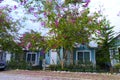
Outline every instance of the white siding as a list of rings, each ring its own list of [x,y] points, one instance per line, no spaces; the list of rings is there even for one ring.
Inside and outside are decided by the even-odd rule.
[[[57,52],[53,49],[51,50],[50,51],[50,64],[57,64]]]
[[[10,61],[11,59],[11,54],[10,53],[6,53],[6,61]]]

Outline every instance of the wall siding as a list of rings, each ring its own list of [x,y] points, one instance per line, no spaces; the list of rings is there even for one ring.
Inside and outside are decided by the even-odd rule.
[[[95,48],[89,48],[86,46],[85,45],[83,49],[83,45],[80,46],[80,47],[73,50],[73,62],[76,63],[76,51],[85,50],[86,50],[90,51],[91,55],[90,53],[91,61],[94,65],[95,63],[96,65],[95,52]],[[51,53],[49,52],[50,53],[46,53],[45,60],[46,58],[46,63],[49,64],[50,64],[50,57]],[[67,58],[67,60],[65,61],[67,64],[68,66],[70,63],[70,53],[71,55],[70,51],[68,51]],[[63,48],[61,48],[60,53],[60,58],[63,59]],[[59,64],[60,63],[59,56],[57,56],[57,63]]]
[[[50,64],[50,51],[45,54],[46,64]]]
[[[76,57],[76,51],[81,51],[85,50],[86,51],[90,51],[91,55],[90,53],[91,61],[93,64],[96,64],[95,52],[95,48],[89,48],[86,46],[85,45],[83,49],[83,45],[80,46],[80,47],[74,50],[74,63],[76,63],[76,59],[77,55]]]
[[[115,55],[119,55],[118,47],[119,49],[120,47],[120,35],[118,35],[115,39],[114,37],[115,41],[115,46],[110,49],[115,49]],[[119,63],[119,60],[115,59],[116,58],[112,59],[113,57],[113,53],[110,52],[111,63],[113,67],[116,63]]]

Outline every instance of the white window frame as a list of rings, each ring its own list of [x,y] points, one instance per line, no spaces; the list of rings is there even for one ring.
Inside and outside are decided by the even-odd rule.
[[[118,56],[120,54],[119,51],[120,46],[117,47],[117,50],[118,54],[117,52]],[[120,62],[119,60],[116,61]]]
[[[91,56],[91,51],[89,50],[79,50],[77,51],[76,52],[76,61],[78,61],[78,52],[84,52],[82,53],[86,52],[89,52],[90,58],[90,63],[92,61]],[[84,58],[84,57],[83,56],[83,58]]]
[[[35,54],[35,63],[33,64],[32,62],[32,66],[38,65],[37,64],[37,53],[35,52],[27,52],[26,55],[26,62],[28,62],[27,57],[28,59],[28,54],[33,55],[31,54]],[[31,62],[31,59],[30,60]]]
[[[120,45],[119,47],[118,45],[117,50],[119,52]]]

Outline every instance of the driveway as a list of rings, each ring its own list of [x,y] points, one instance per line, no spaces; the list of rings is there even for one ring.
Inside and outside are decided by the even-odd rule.
[[[61,71],[63,72],[57,71],[58,72],[54,71],[35,71],[19,70],[12,70],[10,71],[4,71],[0,72],[0,80],[120,80],[120,75],[116,74],[110,75],[112,74],[104,74],[102,73],[103,74],[93,73],[89,73],[73,72],[67,72]]]

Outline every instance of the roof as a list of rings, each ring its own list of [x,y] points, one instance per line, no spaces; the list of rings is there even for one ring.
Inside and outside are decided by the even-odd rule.
[[[95,41],[90,41],[88,45],[90,48],[97,48],[98,46],[97,42]],[[81,47],[79,46],[83,44],[75,43],[74,47]]]
[[[97,42],[95,41],[91,41],[90,43],[89,41],[89,46],[93,48],[97,48],[98,46]]]
[[[118,39],[120,36],[120,34],[118,34],[118,35],[114,37],[114,39]]]

